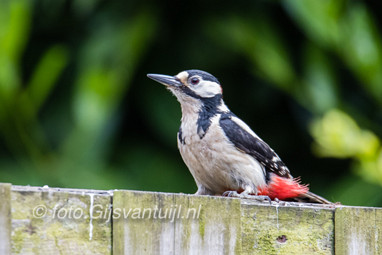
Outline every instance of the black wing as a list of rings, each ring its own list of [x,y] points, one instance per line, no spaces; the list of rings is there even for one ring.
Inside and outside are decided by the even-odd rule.
[[[236,116],[232,114],[222,114],[219,123],[224,132],[227,137],[234,145],[238,149],[250,155],[256,159],[259,163],[263,165],[268,174],[265,175],[268,182],[269,178],[269,172],[272,172],[282,177],[291,178],[293,177],[290,174],[289,170],[274,151],[270,148],[271,147],[258,137],[253,135],[245,130],[241,125],[246,125],[244,122],[240,123],[241,122]]]

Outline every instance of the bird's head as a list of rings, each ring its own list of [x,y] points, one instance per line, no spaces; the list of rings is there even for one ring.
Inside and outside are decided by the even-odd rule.
[[[201,104],[206,101],[210,101],[212,100],[220,103],[222,96],[222,88],[218,80],[212,75],[206,72],[199,70],[186,70],[188,71],[183,71],[178,74],[174,76],[163,75],[159,74],[148,74],[147,76],[152,79],[164,85],[176,96],[178,100],[182,105],[187,104]]]

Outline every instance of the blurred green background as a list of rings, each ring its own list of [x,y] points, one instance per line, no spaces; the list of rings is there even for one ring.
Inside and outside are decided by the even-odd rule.
[[[145,73],[158,73],[174,75],[181,71],[194,68],[208,71],[217,77],[223,85],[226,104],[276,150],[296,177],[300,175],[304,183],[309,183],[311,190],[332,200],[352,205],[382,206],[382,23],[377,1],[314,0],[252,1],[223,2],[219,1],[127,1],[83,0],[79,1],[59,0],[2,0],[0,4],[0,181],[21,185],[43,185],[78,188],[113,189],[130,189],[190,193],[196,192],[196,185],[177,151],[176,135],[180,122],[180,107],[175,98],[159,84],[147,78]]]

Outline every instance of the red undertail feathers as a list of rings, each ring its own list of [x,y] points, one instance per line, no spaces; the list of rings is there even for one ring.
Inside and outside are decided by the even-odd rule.
[[[272,200],[276,198],[283,200],[290,198],[294,198],[306,194],[309,190],[307,186],[300,184],[300,180],[295,178],[287,178],[281,177],[277,175],[272,174],[271,179],[268,185],[258,189],[258,195],[262,195],[269,196]]]

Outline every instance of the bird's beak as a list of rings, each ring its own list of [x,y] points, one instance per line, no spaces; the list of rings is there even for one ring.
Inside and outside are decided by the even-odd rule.
[[[182,84],[180,80],[173,76],[164,75],[158,74],[147,74],[147,78],[148,77],[164,85],[169,86],[178,87],[182,86]]]

